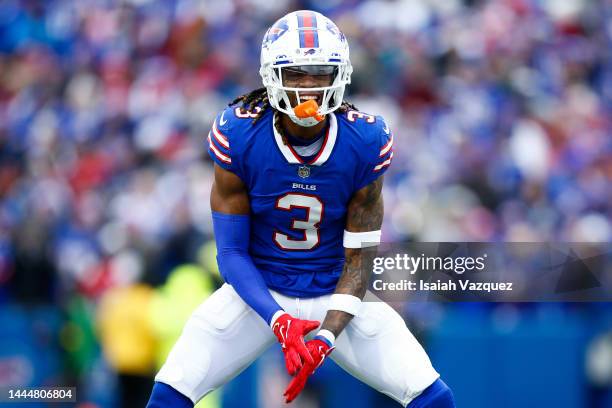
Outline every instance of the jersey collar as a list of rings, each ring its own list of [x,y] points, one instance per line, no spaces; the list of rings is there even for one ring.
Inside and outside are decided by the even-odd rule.
[[[287,161],[292,164],[307,164],[317,166],[321,166],[328,160],[335,145],[337,136],[337,120],[335,114],[331,113],[328,116],[330,121],[328,129],[319,152],[310,162],[306,163],[304,161],[294,150],[290,145],[284,144],[282,136],[278,132],[275,125],[275,119],[273,116],[272,124],[273,132],[275,141],[280,151]]]

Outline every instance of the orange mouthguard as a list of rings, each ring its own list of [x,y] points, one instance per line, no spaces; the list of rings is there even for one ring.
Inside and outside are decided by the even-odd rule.
[[[303,119],[313,117],[319,122],[323,120],[325,116],[318,114],[318,103],[314,100],[308,100],[298,105],[294,108],[294,112],[297,117]]]

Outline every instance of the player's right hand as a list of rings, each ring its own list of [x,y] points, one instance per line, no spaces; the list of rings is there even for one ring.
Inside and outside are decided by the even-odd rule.
[[[304,340],[304,336],[311,331],[319,327],[320,321],[303,320],[292,317],[289,313],[284,313],[275,320],[272,325],[272,329],[278,340],[281,345],[285,358],[285,362],[287,370],[290,375],[295,375],[302,366],[303,362],[310,364],[314,364],[313,358],[306,346]]]

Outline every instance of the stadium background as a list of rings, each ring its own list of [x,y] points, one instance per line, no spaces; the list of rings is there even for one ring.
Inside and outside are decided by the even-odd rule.
[[[152,377],[194,306],[217,286],[208,199],[213,167],[205,152],[204,139],[215,114],[234,97],[259,86],[259,46],[266,27],[288,11],[307,8],[322,12],[337,22],[349,39],[355,73],[347,97],[363,111],[385,115],[396,137],[394,161],[385,181],[385,241],[612,241],[610,178],[612,174],[612,4],[605,0],[441,0],[369,1],[141,0],[3,0],[0,7],[0,386],[77,385],[80,407],[141,406],[149,394]],[[459,407],[612,407],[612,309],[609,304],[406,304],[404,315],[455,393]],[[278,407],[286,381],[276,348],[222,390],[201,403],[208,407]],[[294,407],[394,406],[391,401],[354,381],[327,362]]]

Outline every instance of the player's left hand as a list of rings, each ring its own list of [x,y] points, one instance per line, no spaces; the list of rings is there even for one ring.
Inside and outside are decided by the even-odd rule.
[[[313,362],[305,362],[303,366],[296,376],[291,381],[283,394],[286,399],[286,403],[292,402],[300,393],[303,389],[309,376],[313,374],[316,369],[321,365],[326,357],[335,349],[321,339],[316,338],[306,342],[306,347],[311,356],[312,356]]]
[[[287,371],[290,375],[295,375],[302,366],[302,361],[309,363],[313,362],[311,355],[304,342],[304,336],[321,325],[319,321],[304,320],[295,318],[288,313],[284,313],[272,324],[272,329],[278,340],[281,345],[284,354]]]

